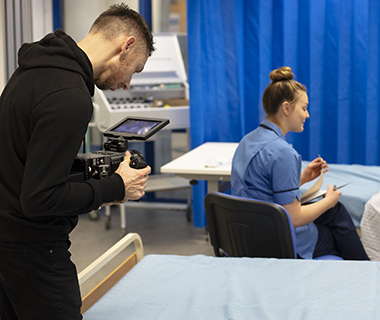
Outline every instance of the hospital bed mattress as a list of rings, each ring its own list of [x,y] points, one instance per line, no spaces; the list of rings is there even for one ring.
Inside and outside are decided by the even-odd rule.
[[[325,174],[322,187],[321,189],[327,190],[328,184],[339,186],[348,183],[350,184],[339,190],[343,193],[342,194],[339,201],[344,205],[352,218],[356,227],[360,227],[360,222],[363,216],[365,204],[372,196],[380,191],[380,166],[351,165],[335,164],[329,164],[330,171]],[[300,190],[302,194],[314,184],[314,180],[301,186]],[[309,162],[303,160],[302,167],[304,168]]]
[[[365,261],[331,261],[243,258],[219,258],[200,255],[192,256],[147,255],[92,307],[84,315],[84,320],[125,319],[182,319],[205,319],[209,320],[238,319],[300,319],[304,320],[311,319],[380,319],[380,263]]]

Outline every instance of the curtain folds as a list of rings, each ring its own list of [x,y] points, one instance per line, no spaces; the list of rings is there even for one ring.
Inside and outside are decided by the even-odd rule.
[[[286,65],[292,68],[298,81],[308,87],[310,119],[306,122],[304,133],[287,134],[287,139],[302,156],[304,160],[311,160],[319,154],[330,163],[380,165],[380,80],[380,38],[380,2],[376,0],[244,0],[192,0],[187,2],[188,10],[188,45],[191,123],[191,148],[208,141],[237,142],[247,133],[255,128],[264,117],[261,100],[264,89],[269,83],[270,70]],[[203,200],[206,190],[204,182],[194,188],[195,226],[205,226]]]

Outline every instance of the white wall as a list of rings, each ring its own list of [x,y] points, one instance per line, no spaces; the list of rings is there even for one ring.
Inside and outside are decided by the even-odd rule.
[[[38,41],[48,33],[53,32],[53,11],[52,0],[31,0],[32,28],[32,41]]]

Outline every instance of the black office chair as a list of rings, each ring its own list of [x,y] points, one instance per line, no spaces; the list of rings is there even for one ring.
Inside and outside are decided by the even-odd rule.
[[[210,239],[216,256],[243,257],[262,257],[285,258],[296,258],[296,244],[293,226],[287,212],[282,206],[272,203],[237,197],[217,192],[213,192],[206,195],[205,200],[206,217]]]

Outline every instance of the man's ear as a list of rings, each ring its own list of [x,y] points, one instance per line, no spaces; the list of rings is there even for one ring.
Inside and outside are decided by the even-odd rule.
[[[291,112],[291,107],[289,102],[288,101],[284,101],[281,106],[282,109],[284,114],[288,116]]]
[[[120,54],[123,54],[128,52],[128,50],[132,48],[135,43],[136,40],[134,36],[130,36],[126,38],[125,38],[122,43]]]

